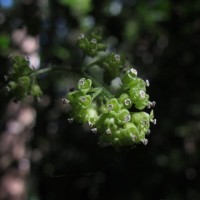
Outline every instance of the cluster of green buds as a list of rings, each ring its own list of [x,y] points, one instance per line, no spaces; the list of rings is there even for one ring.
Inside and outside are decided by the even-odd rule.
[[[69,120],[71,123],[73,119],[81,123],[88,123],[91,127],[92,132],[98,133],[99,143],[103,145],[111,145],[119,147],[122,146],[129,146],[138,143],[142,143],[146,145],[148,141],[146,137],[150,132],[150,122],[156,125],[156,119],[154,119],[154,114],[152,109],[148,114],[144,109],[149,108],[153,108],[156,103],[149,100],[149,96],[146,92],[146,87],[149,87],[149,80],[145,81],[137,76],[137,71],[133,68],[126,70],[124,75],[123,70],[129,65],[123,56],[112,52],[106,52],[99,55],[96,54],[100,51],[105,50],[106,45],[101,43],[102,39],[100,32],[94,31],[88,36],[81,34],[78,40],[78,46],[82,49],[86,56],[94,57],[98,58],[95,61],[83,67],[83,74],[90,79],[81,78],[78,83],[76,90],[68,93],[65,101],[71,105],[71,118]],[[119,77],[121,78],[121,85],[115,94],[111,94],[107,89],[89,76],[86,70],[95,65],[104,70],[103,79],[106,83],[110,83],[114,78]],[[92,86],[98,86],[95,88]]]
[[[91,32],[89,36],[86,37],[84,34],[81,34],[78,39],[77,43],[80,49],[82,49],[85,55],[89,56],[94,57],[96,56],[98,52],[107,50],[106,49],[106,45],[102,43],[102,35],[100,30],[96,30],[92,32]]]
[[[68,103],[72,106],[71,113],[72,118],[69,119],[69,123],[73,121],[73,119],[81,123],[88,123],[91,127],[92,132],[98,133],[99,139],[100,144],[105,145],[105,144],[117,146],[126,146],[132,145],[136,143],[142,143],[146,145],[148,141],[146,138],[150,131],[150,122],[156,124],[156,119],[154,119],[153,110],[149,113],[142,111],[136,111],[132,112],[133,107],[137,108],[138,110],[142,110],[146,107],[151,107],[155,105],[155,102],[151,102],[148,100],[149,96],[145,92],[147,83],[143,82],[140,78],[137,78],[136,74],[132,77],[133,72],[137,72],[133,69],[127,72],[124,76],[122,80],[122,85],[120,89],[122,92],[119,97],[107,98],[101,99],[104,95],[102,89],[92,87],[92,80],[90,79],[81,78],[78,83],[76,90],[67,94],[67,98],[65,99],[65,103]],[[127,77],[133,78],[128,81]],[[137,92],[132,91],[133,89]],[[134,83],[131,81],[135,81]]]
[[[88,122],[90,124],[95,124],[98,118],[97,107],[97,105],[95,101],[95,97],[100,93],[100,89],[98,88],[93,88],[92,85],[92,81],[89,79],[81,78],[83,79],[80,79],[77,86],[77,90],[69,93],[68,92],[67,99],[64,99],[65,104],[66,103],[70,103],[73,109],[71,115],[74,117],[69,119],[69,122],[72,122],[73,120],[74,119],[79,122],[84,123]]]
[[[11,69],[8,76],[7,81],[8,81],[7,88],[9,92],[9,93],[15,100],[19,100],[27,96],[27,95],[31,95],[35,97],[40,97],[42,94],[42,92],[39,86],[36,82],[36,80],[35,76],[31,76],[33,75],[35,70],[30,67],[30,64],[28,59],[27,58],[20,55],[15,55],[11,56]]]

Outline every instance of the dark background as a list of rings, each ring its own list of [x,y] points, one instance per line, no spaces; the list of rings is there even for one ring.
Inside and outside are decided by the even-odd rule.
[[[135,66],[141,77],[148,78],[151,84],[148,92],[152,100],[156,100],[155,116],[158,122],[156,126],[152,126],[148,146],[138,145],[132,148],[115,149],[111,147],[103,148],[98,145],[97,138],[88,129],[77,123],[69,124],[67,120],[68,116],[67,109],[60,104],[60,99],[71,86],[78,77],[72,73],[61,74],[53,73],[48,76],[41,76],[39,80],[45,94],[42,100],[43,104],[27,100],[20,104],[34,108],[37,114],[36,123],[31,129],[31,136],[26,140],[25,151],[29,152],[26,157],[30,164],[30,168],[24,179],[26,183],[25,191],[26,195],[25,199],[38,200],[81,199],[98,200],[102,199],[129,200],[157,199],[168,200],[200,200],[200,88],[200,1],[196,0],[191,1],[153,0],[146,1],[132,0],[96,0],[92,1],[86,0],[48,0],[39,1],[27,0],[0,0],[0,66],[2,89],[4,82],[4,76],[9,66],[8,57],[11,53],[18,52],[30,56],[34,53],[21,46],[21,42],[17,43],[13,35],[16,30],[26,30],[26,37],[37,38],[39,47],[35,51],[39,55],[41,69],[50,65],[57,66],[79,68],[81,61],[81,54],[76,46],[76,39],[79,34],[87,32],[97,26],[104,30],[104,38],[114,51],[125,54],[131,63]],[[7,112],[10,102],[3,89],[0,94],[0,115],[1,145],[7,122],[10,118]],[[10,161],[6,168],[1,167],[1,178],[12,168],[18,169],[19,160],[9,157]],[[0,156],[4,156],[5,152],[1,151]]]

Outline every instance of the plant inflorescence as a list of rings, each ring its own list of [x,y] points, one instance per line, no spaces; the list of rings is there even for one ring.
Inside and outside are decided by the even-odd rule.
[[[117,53],[108,51],[106,46],[102,41],[102,35],[100,30],[96,30],[87,35],[81,34],[78,39],[77,42],[78,47],[82,50],[85,60],[79,72],[82,76],[78,82],[76,87],[74,90],[67,93],[66,98],[63,98],[63,103],[68,103],[71,107],[69,122],[75,121],[81,123],[88,123],[91,128],[91,131],[97,134],[99,139],[99,143],[103,145],[112,145],[117,147],[124,146],[130,146],[137,143],[142,143],[146,145],[148,141],[146,137],[150,132],[150,123],[156,124],[156,119],[154,119],[153,107],[155,106],[155,102],[149,100],[149,96],[146,92],[146,88],[150,85],[148,80],[144,81],[143,79],[138,77],[138,73],[128,62],[124,57]],[[7,79],[7,87],[9,90],[10,94],[15,100],[19,100],[29,95],[36,97],[40,97],[42,95],[42,91],[36,81],[36,77],[38,74],[45,73],[52,70],[56,70],[56,67],[36,70],[30,68],[28,59],[24,57],[16,55],[11,57],[12,63],[12,67]],[[99,81],[91,75],[90,71],[94,66],[97,67],[103,71],[103,80]],[[120,81],[120,84],[115,92],[111,93],[108,86],[117,76]],[[149,113],[145,111],[146,108],[151,109]],[[90,58],[89,62],[87,58]]]
[[[70,104],[72,108],[70,121],[74,120],[83,123],[87,123],[91,126],[91,131],[98,134],[100,144],[106,145],[105,144],[117,146],[132,145],[135,143],[142,143],[146,145],[148,141],[145,136],[150,133],[150,122],[156,125],[156,119],[154,119],[154,114],[152,109],[149,114],[143,110],[146,108],[153,108],[156,103],[149,100],[149,96],[146,92],[146,88],[150,85],[148,80],[145,81],[138,77],[136,69],[132,68],[123,56],[112,52],[106,52],[106,45],[102,43],[101,33],[98,30],[90,34],[86,37],[85,35],[81,34],[78,40],[78,45],[82,50],[86,56],[95,57],[95,61],[83,67],[83,71],[84,77],[79,80],[77,85],[76,90],[68,93],[65,102]],[[120,76],[121,84],[117,91],[112,95],[105,87],[88,75],[87,70],[93,66],[97,66],[103,70],[107,82],[112,80],[112,79]],[[103,55],[98,53],[101,51],[105,51]],[[123,69],[126,68],[125,73]]]

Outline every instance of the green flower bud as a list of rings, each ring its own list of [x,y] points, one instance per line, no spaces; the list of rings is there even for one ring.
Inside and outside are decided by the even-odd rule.
[[[151,118],[149,114],[145,112],[137,112],[139,113],[134,113],[132,116],[132,122],[137,126],[140,133],[140,137],[144,137],[146,133],[147,134],[148,133],[150,126],[150,120]]]
[[[14,81],[10,81],[8,84],[10,90],[12,90],[16,89],[17,85]]]
[[[123,94],[122,93],[118,99],[118,101],[122,106],[123,107],[127,109],[131,108],[133,103],[130,98],[128,94],[124,93]]]
[[[117,130],[117,119],[116,121],[115,115],[112,114],[114,113],[105,113],[101,114],[96,124],[96,126],[100,133],[113,134],[111,133],[115,130]]]
[[[32,96],[39,97],[42,95],[42,91],[40,87],[38,87],[40,86],[35,84],[31,86],[31,91],[30,92]]]
[[[145,91],[137,88],[133,88],[129,90],[129,94],[131,98],[131,99],[135,105],[136,108],[140,110],[144,109],[145,107],[149,105],[149,95],[146,94]]]
[[[123,84],[129,84],[131,81],[136,79],[137,75],[137,71],[133,68],[129,70],[128,70],[126,74],[123,76],[122,81]]]
[[[83,108],[87,108],[91,106],[92,100],[91,96],[90,95],[86,95],[84,96],[80,96],[79,99],[79,105]]]
[[[129,122],[125,124],[124,125],[124,129],[127,133],[130,138],[133,142],[138,142],[138,141],[139,137],[138,139],[139,133],[139,132],[136,126],[134,126],[136,125],[130,122]]]
[[[95,29],[97,30],[92,31],[89,37],[89,38],[93,38],[97,40],[99,43],[102,39],[102,31],[99,29]]]
[[[120,109],[120,105],[117,99],[115,98],[110,99],[106,104],[106,107],[108,112],[113,111],[118,111]]]
[[[126,109],[122,109],[118,111],[120,112],[116,113],[118,114],[118,118],[117,118],[120,124],[123,124],[129,122],[131,120],[131,116],[129,111]]]
[[[86,49],[88,45],[88,41],[87,38],[85,38],[84,34],[80,34],[79,38],[78,39],[77,43],[80,48],[84,50]]]
[[[97,112],[95,108],[91,107],[88,108],[84,109],[80,109],[76,111],[78,112],[74,113],[75,118],[79,121],[79,122],[84,123],[88,122],[93,124],[94,126],[98,118],[99,117]]]
[[[82,92],[86,94],[88,92],[92,85],[92,81],[89,79],[81,78],[78,83],[78,89],[82,91]]]
[[[122,79],[122,84],[123,84],[122,86],[124,90],[125,90],[136,87],[141,89],[146,90],[146,85],[145,81],[142,80],[142,79],[132,75],[129,74],[131,73],[128,73],[124,75]]]
[[[74,92],[69,92],[67,95],[67,99],[70,103],[71,104],[73,105],[74,103],[75,105],[79,102],[77,102],[79,99],[79,97],[84,95],[85,94],[81,91],[72,91]]]
[[[27,76],[21,76],[23,77],[19,77],[18,80],[18,84],[22,86],[27,89],[29,88],[30,84],[30,78]]]

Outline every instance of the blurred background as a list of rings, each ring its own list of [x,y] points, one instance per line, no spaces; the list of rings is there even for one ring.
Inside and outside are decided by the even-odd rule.
[[[191,1],[187,0],[178,1],[166,0],[56,0],[0,0],[0,135],[0,199],[5,200],[60,200],[64,199],[83,200],[101,200],[105,199],[126,200],[144,200],[149,199],[158,200],[200,200],[200,194],[200,61],[200,1],[196,0]],[[152,127],[148,146],[138,145],[130,149],[125,148],[117,150],[111,147],[102,148],[98,144],[96,136],[89,131],[87,127],[77,123],[69,124],[67,120],[69,108],[61,104],[60,100],[78,77],[72,73],[61,74],[51,73],[47,79],[45,75],[39,77],[39,81],[45,94],[38,103],[29,98],[16,104],[6,97],[3,88],[5,82],[4,75],[8,73],[9,63],[8,56],[14,53],[20,53],[29,57],[31,64],[36,68],[44,68],[50,66],[55,66],[79,68],[81,61],[81,54],[76,46],[76,40],[78,35],[89,31],[97,26],[103,28],[105,40],[116,52],[123,53],[136,68],[140,77],[148,78],[151,84],[148,89],[151,99],[156,101],[155,115],[158,121],[157,125]]]

